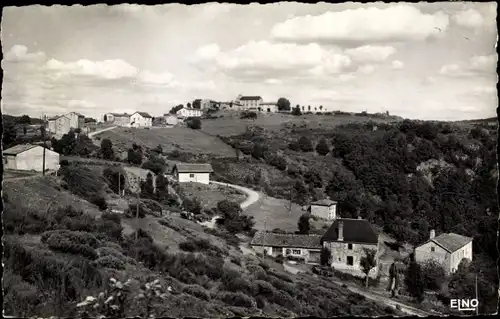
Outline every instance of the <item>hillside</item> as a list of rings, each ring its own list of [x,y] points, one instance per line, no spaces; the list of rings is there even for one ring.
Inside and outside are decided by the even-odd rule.
[[[57,181],[52,178],[38,178],[25,185],[13,181],[4,183],[5,203],[4,219],[7,226],[4,241],[4,312],[17,316],[76,316],[84,309],[89,316],[105,314],[111,317],[149,316],[153,313],[157,316],[182,317],[253,316],[296,316],[377,315],[400,314],[397,310],[369,301],[365,298],[327,280],[307,276],[286,274],[282,265],[250,255],[244,255],[237,245],[238,240],[232,235],[220,230],[208,231],[196,223],[181,218],[173,212],[167,217],[147,216],[136,221],[119,215],[101,212],[95,207],[57,187]],[[115,297],[110,303],[116,308],[96,307],[77,307],[77,303],[90,296],[97,297],[107,286],[111,290],[102,298]],[[34,206],[41,207],[54,200],[61,205],[45,210],[33,210]],[[81,211],[63,206],[82,202]],[[154,282],[157,295],[143,284]],[[113,286],[112,278],[127,284]],[[142,293],[149,298],[136,299]],[[121,290],[123,298],[116,295]],[[70,197],[73,201],[63,201]]]
[[[301,205],[326,196],[339,201],[339,212],[342,217],[355,217],[359,214],[371,221],[402,243],[419,244],[428,239],[430,229],[435,229],[437,233],[454,232],[474,238],[475,260],[469,269],[488,269],[480,273],[479,280],[486,283],[483,291],[484,309],[493,309],[496,305],[498,282],[495,270],[498,207],[496,187],[498,175],[496,157],[497,134],[495,127],[484,124],[465,127],[459,124],[422,122],[405,120],[399,123],[352,123],[331,128],[303,125],[283,125],[279,130],[256,126],[251,127],[241,134],[223,138],[227,143],[240,150],[242,156],[237,160],[212,161],[216,178],[232,183],[246,185],[258,189],[271,196],[287,199],[292,191],[293,201]],[[316,146],[322,143],[321,149]]]
[[[125,128],[121,127],[99,134],[100,139],[110,139],[117,153],[125,151],[135,143],[143,147],[150,148],[156,148],[159,144],[163,148],[164,152],[171,152],[175,150],[183,152],[198,154],[209,154],[218,157],[234,157],[235,153],[233,149],[216,137],[205,134],[201,131],[179,126],[172,128],[163,128],[141,129]]]

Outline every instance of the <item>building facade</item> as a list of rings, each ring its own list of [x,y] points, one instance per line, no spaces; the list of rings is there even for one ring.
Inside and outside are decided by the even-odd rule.
[[[322,246],[321,245],[321,236],[317,235],[284,234],[280,233],[265,232],[259,231],[254,236],[250,244],[250,245],[254,251],[260,254],[264,254],[269,256],[276,257],[280,255],[284,257],[293,257],[302,259],[307,263],[319,263]]]
[[[263,101],[262,97],[258,96],[241,96],[241,95],[237,97],[236,101],[240,104],[241,104],[243,109],[246,110],[254,109],[256,110],[260,107],[263,102]]]
[[[130,125],[134,127],[152,127],[152,125],[153,117],[149,114],[145,112],[134,112],[130,117]]]
[[[177,125],[179,121],[178,120],[177,116],[172,114],[164,114],[164,120],[167,126],[173,126]]]
[[[183,108],[177,111],[176,114],[177,116],[181,118],[196,117],[201,117],[203,113],[203,111],[199,109],[189,108],[183,107]]]
[[[330,250],[332,258],[332,262],[331,266],[339,270],[348,271],[354,274],[363,275],[362,269],[360,263],[362,257],[366,256],[366,250],[374,250],[378,265],[379,240],[378,235],[367,220],[363,219],[337,218],[326,232],[321,239],[322,246]]]
[[[179,183],[193,182],[197,183],[206,184],[210,184],[210,174],[213,173],[213,167],[209,164],[177,164],[172,168],[172,173]]]
[[[271,113],[275,113],[277,110],[277,106],[276,102],[262,102],[260,106],[261,113],[262,112]]]
[[[71,119],[66,116],[60,116],[55,119],[54,118],[54,123],[53,128],[54,126],[54,132],[52,132],[56,138],[60,139],[62,136],[70,132],[71,128]]]
[[[130,119],[130,115],[126,113],[121,114],[119,113],[106,113],[104,116],[104,122],[107,123],[113,124],[119,126],[129,126],[131,121]]]
[[[312,203],[309,207],[309,211],[311,215],[322,219],[328,220],[332,220],[336,219],[337,213],[337,203],[338,202],[327,199],[323,200],[320,200]]]
[[[75,112],[71,112],[65,115],[65,116],[69,118],[70,120],[70,127],[74,129],[80,128],[82,130],[85,125],[85,116],[79,113]]]
[[[466,259],[472,262],[472,248],[473,238],[468,237],[452,233],[444,233],[435,238],[435,231],[431,229],[429,240],[425,243],[415,248],[415,260],[420,263],[424,263],[430,260],[433,260],[442,265],[444,269],[448,274],[453,273],[458,269],[458,266],[463,259]]]
[[[43,167],[44,149],[42,146],[26,144],[24,145],[17,145],[3,151],[3,161],[5,169],[43,172]],[[58,153],[46,148],[45,151],[45,170],[59,170],[60,157]]]

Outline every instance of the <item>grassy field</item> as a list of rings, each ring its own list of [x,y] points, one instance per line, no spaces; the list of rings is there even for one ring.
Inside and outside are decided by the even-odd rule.
[[[34,172],[30,171],[26,171],[10,170],[5,170],[3,173],[3,179],[5,180],[23,177],[33,176],[39,174],[41,175],[41,173]]]
[[[269,231],[278,228],[286,231],[293,232],[298,230],[297,224],[300,216],[306,212],[302,210],[302,207],[296,204],[292,203],[292,208],[289,212],[289,203],[287,200],[279,199],[262,195],[263,196],[259,202],[249,207],[244,213],[254,217],[255,224],[254,228],[258,230],[263,230],[267,229]],[[316,229],[322,229],[324,225],[330,225],[330,223],[325,221],[316,221],[311,219],[310,222]]]
[[[120,127],[113,130],[107,131],[99,134],[100,139],[109,138],[117,149],[124,151],[131,147],[134,142],[144,147],[154,148],[161,144],[164,151],[169,152],[175,150],[197,154],[212,154],[216,156],[231,157],[235,157],[235,151],[229,146],[216,137],[211,136],[197,130],[193,130],[185,127],[161,128],[150,130],[142,129],[124,128]]]
[[[243,202],[246,198],[245,194],[241,194],[232,188],[226,188],[222,186],[213,184],[208,185],[192,183],[183,183],[179,184],[181,189],[188,198],[192,198],[194,197],[200,200],[204,208],[211,208],[216,207],[217,202],[224,200],[234,201],[239,203]]]
[[[308,115],[296,116],[284,114],[269,114],[265,113],[259,114],[257,120],[240,119],[240,115],[236,113],[226,114],[222,118],[206,120],[203,121],[201,130],[212,135],[231,136],[244,133],[248,125],[257,125],[269,130],[280,130],[286,125],[296,125],[307,124],[309,128],[326,127],[331,127],[352,122],[365,122],[371,120],[377,122],[387,122],[393,120],[387,119],[382,119],[349,115]]]

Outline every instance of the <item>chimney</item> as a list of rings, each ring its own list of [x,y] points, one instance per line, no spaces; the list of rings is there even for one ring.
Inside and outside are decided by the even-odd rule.
[[[430,239],[433,239],[435,236],[435,230],[433,229],[431,230],[430,231]]]
[[[343,241],[343,221],[339,221],[338,226],[338,239],[339,241]]]

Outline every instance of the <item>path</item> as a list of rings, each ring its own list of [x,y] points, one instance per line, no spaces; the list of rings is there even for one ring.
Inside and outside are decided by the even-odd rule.
[[[117,128],[119,126],[113,126],[111,127],[106,128],[96,131],[92,132],[88,134],[88,137],[92,138],[94,136],[103,132]]]
[[[244,210],[253,204],[259,201],[260,197],[259,193],[255,191],[245,187],[237,185],[226,183],[211,181],[210,183],[233,188],[247,195],[247,198],[241,204],[240,202],[240,207]],[[214,228],[217,220],[221,217],[217,215],[210,220],[205,222],[200,223],[200,224],[209,228]]]

